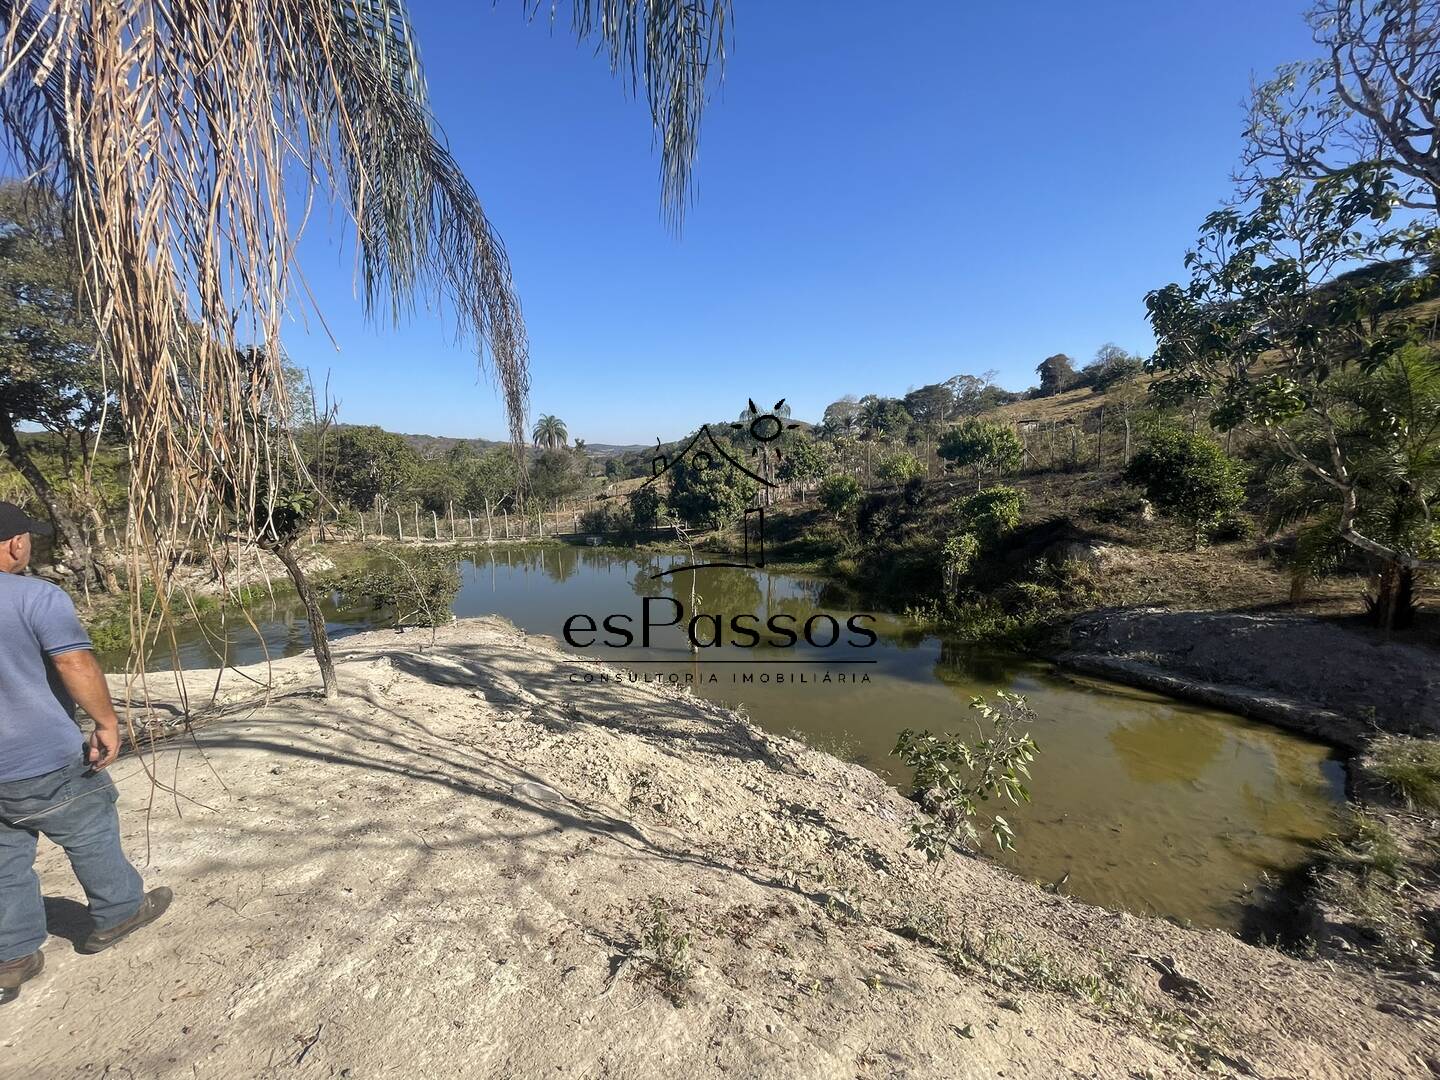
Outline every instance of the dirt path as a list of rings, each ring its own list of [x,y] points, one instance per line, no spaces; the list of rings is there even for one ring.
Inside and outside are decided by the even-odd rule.
[[[151,883],[173,886],[177,901],[165,921],[97,958],[78,955],[67,940],[83,930],[77,889],[57,851],[45,844],[40,863],[54,928],[45,973],[0,1013],[0,1077],[651,1077],[1183,1077],[1202,1068],[1268,1077],[1423,1077],[1440,1068],[1440,993],[1364,972],[1340,969],[1052,896],[981,861],[956,857],[933,879],[904,848],[911,805],[867,771],[756,730],[740,716],[684,695],[625,683],[571,681],[583,665],[497,621],[479,619],[427,636],[371,633],[345,639],[337,650],[344,696],[332,705],[317,698],[307,657],[276,664],[270,704],[254,701],[255,682],[230,672],[195,748],[162,750],[153,764],[184,798],[155,794],[135,757],[118,762],[125,835]]]

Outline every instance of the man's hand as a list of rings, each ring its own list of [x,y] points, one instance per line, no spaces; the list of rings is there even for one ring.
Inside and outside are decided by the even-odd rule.
[[[86,741],[86,758],[94,771],[101,771],[110,765],[117,757],[120,746],[119,726],[97,725]]]
[[[88,649],[77,649],[52,655],[50,659],[70,695],[95,721],[95,730],[86,741],[86,759],[96,771],[104,769],[115,760],[120,746],[119,723],[111,701],[107,682],[92,652]]]

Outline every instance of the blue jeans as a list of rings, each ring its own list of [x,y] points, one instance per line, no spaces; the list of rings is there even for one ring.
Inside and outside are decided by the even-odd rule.
[[[39,833],[63,848],[89,901],[89,911],[97,929],[109,929],[136,914],[144,895],[141,877],[124,856],[120,842],[116,787],[107,772],[90,774],[86,765],[79,760],[58,770],[25,780],[0,782],[0,962],[31,954],[46,940],[47,928],[39,878],[33,867]]]

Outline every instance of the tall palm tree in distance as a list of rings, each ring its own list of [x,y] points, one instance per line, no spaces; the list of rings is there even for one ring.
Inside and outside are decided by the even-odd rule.
[[[82,276],[99,332],[99,351],[128,448],[133,590],[151,576],[159,587],[163,619],[170,571],[187,550],[210,547],[253,513],[293,449],[255,426],[253,400],[285,400],[280,328],[309,295],[297,266],[298,239],[307,222],[328,219],[315,202],[337,205],[352,227],[364,309],[379,321],[395,322],[437,302],[496,375],[517,450],[523,444],[528,390],[528,344],[505,250],[432,116],[405,0],[0,0],[0,139],[12,169],[50,188],[73,213]],[[593,42],[633,93],[644,87],[660,152],[662,203],[673,222],[683,213],[709,82],[723,64],[730,0],[570,0],[570,29],[579,42]],[[538,0],[524,0],[527,18],[541,10]],[[259,359],[241,371],[240,354]]]
[[[557,449],[565,446],[568,438],[568,433],[565,423],[559,417],[549,414],[543,414],[536,423],[532,432],[532,438],[535,446],[551,450]]]

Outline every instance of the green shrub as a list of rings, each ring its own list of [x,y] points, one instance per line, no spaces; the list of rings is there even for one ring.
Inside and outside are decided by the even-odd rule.
[[[981,808],[993,798],[1003,798],[1014,804],[1031,801],[1024,781],[1029,778],[1028,766],[1039,749],[1028,731],[1017,735],[1017,729],[1034,722],[1034,714],[1022,696],[1000,691],[993,706],[976,696],[969,705],[991,729],[972,744],[956,733],[937,734],[907,729],[901,733],[893,751],[914,773],[914,787],[927,814],[911,828],[911,846],[923,852],[930,862],[940,861],[962,837],[973,847],[980,844],[979,819],[1001,850],[1014,848],[1014,831],[1003,816]]]
[[[636,527],[632,509],[622,500],[606,500],[588,509],[580,516],[580,532],[603,535],[626,542],[632,541],[635,535]]]
[[[857,479],[847,475],[836,475],[825,478],[818,491],[818,498],[822,506],[838,519],[855,506],[859,501],[861,489]]]
[[[659,521],[664,504],[664,494],[654,483],[641,487],[631,493],[628,500],[631,517],[636,528],[645,529],[654,527]]]
[[[423,549],[405,552],[404,556],[385,548],[382,559],[336,579],[335,588],[349,604],[368,599],[376,609],[392,612],[393,625],[435,627],[453,621],[452,605],[461,583],[458,564],[453,554]]]
[[[834,462],[835,455],[831,444],[806,436],[801,436],[788,443],[783,450],[778,469],[779,479],[789,482],[804,482],[820,478]]]
[[[1019,525],[1025,504],[1025,496],[1023,492],[1007,486],[995,486],[976,493],[959,503],[959,518],[962,528],[977,535],[983,543],[990,543],[1011,532]]]
[[[734,468],[716,466],[701,468],[693,461],[683,461],[671,470],[672,484],[668,499],[669,508],[680,518],[690,523],[719,527],[741,518],[746,508],[753,502],[757,490],[755,482]]]
[[[1125,472],[1125,480],[1141,487],[1160,512],[1183,521],[1190,528],[1194,548],[1198,547],[1204,532],[1238,509],[1244,498],[1244,467],[1211,439],[1176,428],[1160,428],[1133,457]]]
[[[938,456],[958,467],[971,467],[975,469],[977,491],[984,472],[1018,468],[1023,461],[1024,447],[1016,432],[1009,425],[976,419],[967,419],[944,434],[937,447]]]
[[[923,467],[915,456],[905,451],[898,451],[883,457],[876,467],[876,474],[882,482],[898,487],[906,485],[923,474]]]

